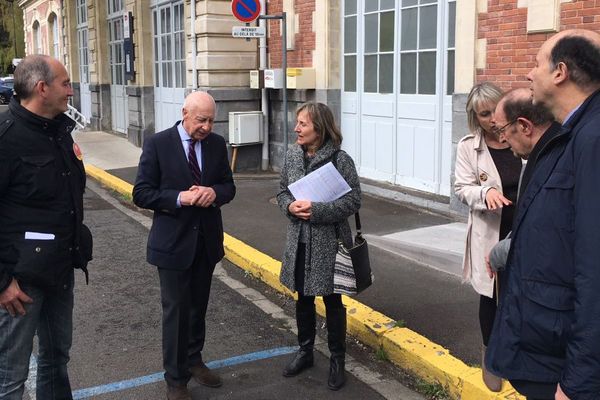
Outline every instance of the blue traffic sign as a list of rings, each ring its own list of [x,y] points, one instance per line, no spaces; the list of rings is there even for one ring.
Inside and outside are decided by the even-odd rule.
[[[232,0],[232,11],[234,16],[239,20],[243,22],[251,22],[257,19],[260,14],[260,5],[259,0]]]

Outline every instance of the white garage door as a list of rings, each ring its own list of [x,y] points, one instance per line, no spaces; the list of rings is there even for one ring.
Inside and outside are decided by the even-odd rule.
[[[342,131],[345,137],[343,147],[355,159],[361,176],[442,195],[450,195],[451,147],[451,110],[454,76],[454,36],[455,0],[345,0],[343,14],[343,43]]]

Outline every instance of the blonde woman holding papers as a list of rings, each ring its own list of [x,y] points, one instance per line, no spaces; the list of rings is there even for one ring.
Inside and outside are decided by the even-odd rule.
[[[294,376],[313,365],[313,351],[316,329],[315,296],[322,296],[326,307],[326,313],[329,349],[331,353],[328,386],[331,390],[339,390],[345,384],[346,311],[342,303],[341,295],[333,293],[334,264],[339,238],[347,245],[352,245],[351,231],[347,219],[360,208],[360,187],[358,175],[353,161],[349,155],[340,149],[342,136],[334,120],[331,110],[322,103],[309,102],[301,105],[297,111],[297,123],[295,127],[298,141],[288,150],[287,160],[281,173],[280,190],[277,196],[278,205],[290,221],[287,231],[287,237],[280,278],[283,285],[299,294],[296,306],[299,349],[282,374],[287,377]],[[320,202],[294,198],[288,186],[321,167],[331,161],[352,190],[333,201]]]

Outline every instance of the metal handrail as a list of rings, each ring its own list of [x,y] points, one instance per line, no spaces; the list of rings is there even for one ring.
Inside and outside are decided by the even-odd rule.
[[[68,116],[74,121],[76,125],[76,129],[81,129],[81,130],[85,129],[87,124],[89,124],[90,120],[89,122],[86,117],[81,113],[73,106],[69,104],[68,105],[68,110],[64,113]]]

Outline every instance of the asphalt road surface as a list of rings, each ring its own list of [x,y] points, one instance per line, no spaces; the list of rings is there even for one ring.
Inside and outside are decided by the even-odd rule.
[[[86,221],[94,236],[94,260],[89,264],[90,284],[86,286],[82,272],[76,271],[74,323],[74,338],[69,369],[75,399],[166,399],[161,363],[161,314],[159,284],[156,269],[145,262],[145,248],[150,220],[147,212],[141,212],[117,199],[93,182],[89,182],[85,200]],[[211,389],[189,382],[194,400],[203,399],[420,399],[424,398],[400,384],[407,378],[387,362],[377,360],[373,351],[350,341],[347,368],[349,372],[347,386],[338,392],[329,391],[326,386],[328,370],[328,352],[321,338],[315,367],[295,378],[285,378],[280,374],[296,345],[293,302],[273,292],[264,285],[247,276],[236,267],[224,261],[215,271],[207,319],[207,339],[203,355],[207,363],[222,375],[224,384],[221,388]],[[31,367],[30,378],[26,386],[26,397],[35,398],[34,383],[35,369]],[[324,337],[323,325],[319,324],[319,336]],[[31,364],[35,367],[35,355]]]

